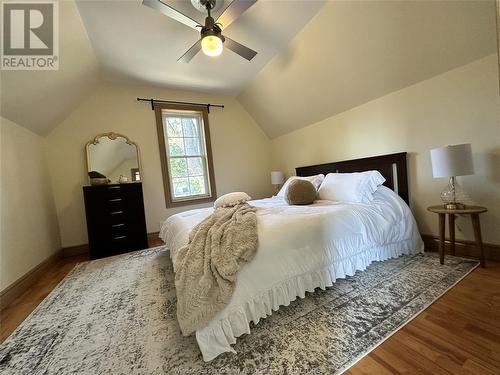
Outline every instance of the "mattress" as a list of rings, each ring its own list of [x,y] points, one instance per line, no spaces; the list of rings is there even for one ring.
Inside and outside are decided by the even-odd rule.
[[[207,326],[196,332],[196,338],[205,361],[209,361],[225,352],[235,352],[231,346],[240,335],[250,332],[250,321],[256,324],[263,318],[299,297],[304,298],[306,292],[312,292],[317,288],[332,286],[336,279],[352,276],[357,271],[363,271],[372,261],[381,261],[407,254],[423,251],[423,244],[413,216],[408,206],[398,195],[382,185],[374,194],[374,200],[369,204],[352,204],[329,201],[318,201],[308,206],[290,206],[281,198],[275,197],[248,202],[258,208],[257,213],[259,245],[255,258],[241,268],[234,293],[230,302]],[[193,227],[213,212],[213,208],[203,208],[175,214],[162,223],[160,235],[170,250],[170,256],[174,260],[179,249],[188,243],[188,236]]]

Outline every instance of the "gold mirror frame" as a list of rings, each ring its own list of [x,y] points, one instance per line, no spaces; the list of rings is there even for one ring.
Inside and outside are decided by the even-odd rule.
[[[143,182],[143,176],[141,158],[140,149],[137,143],[132,141],[126,136],[120,133],[110,132],[102,133],[95,136],[92,140],[87,142],[85,147],[86,153],[87,179],[91,180],[88,176],[88,172],[90,172],[90,162],[89,147],[92,145],[96,145],[99,143],[99,139],[105,137],[109,138],[111,140],[115,140],[118,138],[124,138],[127,144],[132,146],[132,145],[136,147],[137,161],[141,179],[139,182]]]

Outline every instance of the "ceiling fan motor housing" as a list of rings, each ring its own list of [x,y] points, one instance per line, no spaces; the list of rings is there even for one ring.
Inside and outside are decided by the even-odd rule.
[[[225,40],[221,33],[222,33],[222,31],[220,27],[215,23],[213,18],[209,16],[210,17],[207,17],[205,22],[205,26],[202,27],[201,32],[201,39],[202,39],[207,36],[215,36],[219,37],[223,43]]]

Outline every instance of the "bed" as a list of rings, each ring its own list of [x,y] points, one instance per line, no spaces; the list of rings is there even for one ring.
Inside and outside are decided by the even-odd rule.
[[[296,174],[303,177],[320,173],[355,172],[378,170],[387,180],[374,194],[374,200],[369,204],[359,203],[355,204],[330,201],[316,201],[310,206],[290,206],[281,198],[275,197],[248,202],[258,208],[257,213],[259,245],[255,258],[243,266],[238,275],[238,281],[230,303],[205,327],[196,332],[196,338],[204,360],[208,362],[224,352],[235,352],[231,346],[239,336],[250,333],[250,322],[256,324],[281,306],[285,306],[298,297],[304,298],[307,292],[312,292],[317,288],[332,286],[336,279],[352,276],[357,271],[362,271],[374,261],[382,261],[403,255],[423,251],[423,244],[414,219],[407,204],[409,198],[407,185],[406,152],[360,159],[296,168]],[[189,233],[194,226],[211,214],[213,208],[203,208],[184,212],[171,216],[162,224],[160,236],[169,248],[171,258],[175,259],[177,251],[188,242]]]

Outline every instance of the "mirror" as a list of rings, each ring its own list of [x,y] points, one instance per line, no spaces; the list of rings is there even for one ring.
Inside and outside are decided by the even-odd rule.
[[[137,144],[124,135],[112,132],[97,135],[93,140],[88,142],[86,146],[88,172],[94,171],[103,175],[113,183],[124,182],[137,182],[142,180],[139,149]]]

